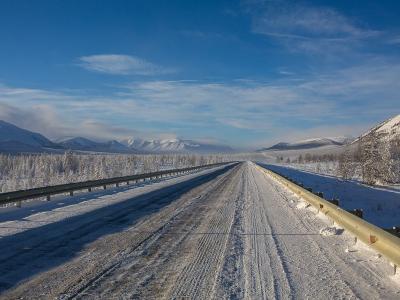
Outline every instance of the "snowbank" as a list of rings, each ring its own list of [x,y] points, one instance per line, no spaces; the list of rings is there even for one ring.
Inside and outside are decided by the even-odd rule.
[[[320,235],[324,236],[328,236],[337,235],[338,233],[338,231],[336,227],[323,227],[325,228],[321,228],[319,232],[320,234]]]

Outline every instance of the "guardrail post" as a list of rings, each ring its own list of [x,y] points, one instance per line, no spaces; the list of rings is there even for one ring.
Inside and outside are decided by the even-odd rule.
[[[347,211],[358,217],[362,219],[363,217],[363,210],[361,209],[353,209],[355,210],[351,210]]]
[[[130,183],[131,182],[127,181],[126,184],[129,185]]]
[[[22,204],[22,201],[17,201],[16,203],[16,207],[21,208]]]
[[[119,187],[119,183],[116,183],[116,187]]]
[[[376,243],[377,241],[377,237],[375,235],[371,235],[370,233],[369,239],[369,243],[372,244]]]
[[[71,196],[73,196],[74,192],[72,191],[70,191],[69,194]]]
[[[393,228],[385,229],[385,230],[398,237],[400,237],[400,227],[396,226],[391,227]]]
[[[398,274],[397,266],[400,266],[400,258],[398,254],[400,253],[400,228],[398,227],[383,229],[363,220],[363,209],[358,209],[346,210],[338,209],[339,203],[339,199],[326,200],[316,198],[308,193],[313,191],[311,188],[307,188],[308,191],[303,198],[318,210],[329,212],[328,218],[329,217],[341,227],[350,232],[354,238],[353,240],[355,245],[360,241],[368,245],[382,255],[386,256],[391,262],[391,267],[393,267],[393,274]],[[283,183],[289,183],[290,189],[298,194],[298,189],[282,177],[274,176],[270,170],[267,174],[272,174],[272,176]],[[350,245],[352,240],[349,240]]]
[[[88,189],[88,192],[91,192],[92,190],[92,188],[90,186]]]
[[[106,190],[107,186],[106,188],[106,185],[103,185],[103,189]]]
[[[333,200],[328,200],[329,202],[337,206],[339,206],[339,199],[331,199]]]
[[[47,195],[46,198],[47,201],[50,201],[51,200],[51,196],[49,195]]]

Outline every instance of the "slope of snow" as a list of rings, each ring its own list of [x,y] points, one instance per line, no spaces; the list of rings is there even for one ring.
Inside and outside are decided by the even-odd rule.
[[[336,177],[313,173],[283,166],[273,165],[266,165],[261,163],[260,165],[287,176],[303,184],[307,187],[311,187],[315,192],[323,192],[325,199],[339,198],[340,206],[346,209],[351,210],[359,208],[363,209],[364,213],[364,219],[380,227],[389,228],[393,226],[398,226],[400,211],[400,191],[392,188],[373,187],[367,186],[355,181],[345,181]]]
[[[400,135],[400,114],[398,115],[393,117],[379,124],[363,134],[352,143],[354,143],[358,141],[362,138],[367,136],[373,133],[377,133],[377,134],[385,137],[389,140],[398,135]]]
[[[384,132],[388,134],[399,134],[400,132],[400,114],[390,119],[376,129],[377,132]]]
[[[46,148],[60,148],[58,145],[52,142],[39,133],[32,132],[18,127],[14,125],[1,120],[0,121],[0,152],[35,152],[42,151]]]

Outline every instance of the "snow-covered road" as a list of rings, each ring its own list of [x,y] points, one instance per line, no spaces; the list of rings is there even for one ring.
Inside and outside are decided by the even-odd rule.
[[[308,208],[299,209],[299,199],[267,176],[250,162],[193,175],[178,182],[171,182],[151,191],[144,191],[129,199],[90,210],[84,213],[4,236],[0,240],[0,286],[3,291],[2,298],[117,299],[337,299],[399,299],[400,287],[389,275],[389,268],[383,259],[360,246],[352,246],[353,239],[345,234],[329,236],[321,236],[318,231],[328,224]],[[129,189],[121,193],[130,193]]]

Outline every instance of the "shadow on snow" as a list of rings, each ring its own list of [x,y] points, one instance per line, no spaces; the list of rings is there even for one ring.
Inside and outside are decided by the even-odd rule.
[[[12,235],[0,238],[0,293],[11,288],[21,281],[37,274],[58,266],[72,259],[88,244],[106,235],[119,232],[135,224],[144,216],[157,212],[193,188],[210,181],[231,169],[233,164],[208,174],[202,175],[174,185],[166,187],[114,204],[86,213]]]
[[[399,226],[400,204],[400,194],[398,190],[396,191],[379,187],[370,187],[355,181],[348,181],[333,177],[316,174],[281,166],[259,163],[259,165],[281,174],[285,175],[301,183],[306,187],[311,187],[316,192],[323,192],[325,199],[339,198],[339,202],[341,207],[348,210],[359,208],[363,209],[364,213],[364,219],[380,227],[389,228],[393,226]]]

